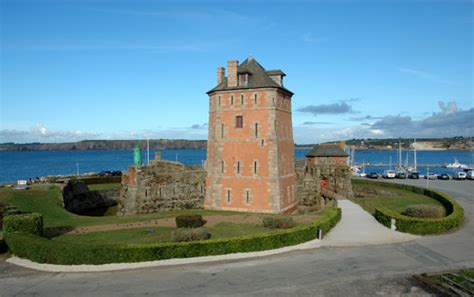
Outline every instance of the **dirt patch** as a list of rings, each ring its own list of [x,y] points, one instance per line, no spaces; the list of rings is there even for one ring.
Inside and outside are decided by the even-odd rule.
[[[138,228],[145,227],[169,227],[176,228],[175,217],[159,219],[154,220],[139,222],[115,224],[100,225],[80,227],[62,231],[61,234],[82,234],[94,232],[112,231],[114,230]],[[238,214],[240,215],[222,215],[202,216],[207,222],[205,226],[208,227],[213,227],[221,223],[250,224],[261,224],[264,215],[260,214],[252,214],[244,215]],[[296,215],[292,216],[298,224],[303,224],[310,223],[316,220],[320,216],[317,214],[310,214],[308,215]]]

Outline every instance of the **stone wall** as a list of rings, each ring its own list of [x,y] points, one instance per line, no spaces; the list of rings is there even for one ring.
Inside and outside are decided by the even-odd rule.
[[[350,168],[346,165],[340,165],[330,162],[316,165],[312,162],[303,159],[296,162],[297,183],[297,191],[298,211],[304,213],[319,210],[334,199],[347,198],[352,198],[353,194],[351,182],[351,175]]]
[[[123,174],[122,179],[122,187],[118,203],[118,215],[140,214],[189,208],[202,208],[205,195],[205,187],[206,171],[200,167],[194,166],[187,166],[181,163],[160,160],[158,155],[157,160],[153,160],[149,166],[145,166],[137,167],[131,166],[128,173]]]
[[[118,214],[123,215],[148,213],[189,208],[202,208],[204,203],[207,171],[198,166],[187,166],[181,163],[160,160],[158,155],[156,160],[152,161],[150,165],[138,167],[131,166],[128,172],[122,175],[122,188],[118,202]],[[296,199],[298,211],[304,213],[318,210],[338,198],[353,198],[351,183],[351,173],[349,167],[345,165],[325,164],[315,165],[305,159],[296,161]]]
[[[82,214],[101,208],[109,207],[117,204],[118,191],[114,190],[104,191],[91,191],[84,181],[72,179],[74,180],[69,180],[62,190],[63,192],[63,200],[64,208],[73,213]]]

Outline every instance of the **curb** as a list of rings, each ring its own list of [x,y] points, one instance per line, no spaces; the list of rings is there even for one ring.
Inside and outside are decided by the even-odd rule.
[[[256,252],[240,253],[227,254],[223,255],[183,258],[179,258],[152,261],[129,263],[116,263],[96,265],[90,265],[86,264],[82,265],[62,265],[37,263],[30,260],[13,256],[7,259],[6,262],[16,265],[35,270],[47,272],[99,272],[114,271],[145,268],[156,267],[161,267],[181,265],[191,264],[208,263],[230,260],[239,260],[276,255],[293,251],[313,249],[321,247],[321,240],[316,239],[296,245],[270,250]]]

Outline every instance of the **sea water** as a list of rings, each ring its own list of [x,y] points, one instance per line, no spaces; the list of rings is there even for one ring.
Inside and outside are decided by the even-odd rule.
[[[114,170],[125,171],[133,162],[133,151],[127,150],[117,150],[109,151],[92,150],[88,151],[0,151],[0,182],[13,182],[20,179],[25,179],[51,175],[70,175],[80,173],[98,172],[106,170]],[[453,163],[455,158],[462,164],[472,164],[473,160],[472,152],[467,151],[417,151],[417,163],[421,165],[430,164],[444,164]],[[162,159],[181,162],[188,165],[197,165],[202,166],[206,156],[206,150],[186,149],[179,150],[160,150]],[[398,151],[357,150],[355,154],[355,163],[386,164],[393,164],[392,170],[398,162]],[[374,172],[380,173],[390,167],[366,166],[365,170],[367,173]],[[454,174],[454,170],[446,168],[429,168],[429,172]],[[413,152],[404,151],[402,155],[402,164],[404,164],[408,153],[408,163],[413,164]],[[295,159],[303,158],[309,150],[296,148],[295,153]],[[428,169],[419,165],[418,170],[424,175]],[[143,152],[143,162],[147,162],[147,153]],[[151,160],[157,150],[150,150]]]

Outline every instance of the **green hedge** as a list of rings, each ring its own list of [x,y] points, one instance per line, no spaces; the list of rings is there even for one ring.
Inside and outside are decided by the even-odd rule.
[[[42,235],[43,231],[43,215],[36,213],[26,213],[24,214],[7,215],[3,219],[3,230],[5,233],[10,232],[18,232],[29,233],[38,235]]]
[[[182,258],[226,254],[230,253],[259,251],[273,249],[302,243],[316,238],[318,229],[326,233],[337,224],[341,216],[341,210],[334,208],[326,208],[317,222],[301,225],[275,233],[269,233],[237,238],[178,243],[137,244],[121,245],[88,245],[57,242],[35,235],[24,233],[6,233],[5,237],[11,252],[17,256],[41,263],[62,264],[94,264],[117,263],[149,261],[174,258]]]
[[[421,235],[442,233],[458,227],[463,223],[464,217],[464,210],[455,200],[446,194],[429,189],[414,186],[395,183],[379,182],[353,179],[351,183],[356,184],[375,185],[395,188],[407,190],[433,198],[442,204],[446,210],[446,216],[441,218],[436,218],[432,219],[426,218],[417,218],[406,216],[392,210],[383,207],[381,208],[376,208],[374,216],[379,222],[388,227],[390,227],[392,218],[396,220],[395,224],[398,231]]]

